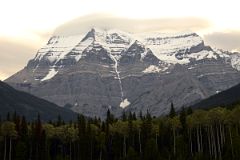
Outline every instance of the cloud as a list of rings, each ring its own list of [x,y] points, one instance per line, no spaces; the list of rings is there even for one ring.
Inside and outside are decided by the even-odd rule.
[[[5,79],[9,76],[8,75],[2,72],[0,72],[0,81]]]
[[[147,19],[130,19],[118,17],[107,14],[91,14],[93,15],[89,15],[82,17],[77,18],[71,21],[65,23],[57,28],[54,33],[56,35],[66,35],[79,34],[87,32],[91,28],[95,27],[105,29],[113,28],[129,32],[147,32],[151,31],[172,32],[181,31],[185,30],[189,30],[196,31],[203,30],[210,27],[211,23],[207,20],[202,18],[195,17],[173,18],[169,18]]]
[[[36,36],[43,40],[49,39],[50,36],[51,38],[52,33],[51,29],[50,31],[33,31],[32,33]]]
[[[212,27],[212,24],[206,19],[195,17],[169,18],[145,19],[130,19],[118,17],[108,14],[94,14],[81,17],[77,18],[71,21],[67,22],[56,28],[53,34],[58,35],[87,34],[85,33],[94,27],[106,29],[112,28],[121,30],[133,33],[142,32],[156,31],[165,32],[176,32],[180,31],[189,30],[199,33],[203,31],[207,30]],[[51,30],[47,31],[32,31],[31,35],[33,35],[32,38],[26,38],[19,40],[11,40],[5,37],[0,37],[0,79],[2,80],[15,73],[25,66],[26,66],[28,60],[33,58],[39,48],[46,43],[51,35]],[[240,50],[240,31],[234,31],[230,32],[214,32],[210,34],[204,35],[204,39],[206,44],[219,48],[229,50]]]
[[[9,76],[15,73],[25,66],[26,66],[27,61],[32,58],[33,58],[33,56],[36,52],[37,51],[36,48],[32,47],[29,45],[24,44],[20,42],[8,40],[9,39],[0,39],[0,61],[1,59],[0,68],[0,79],[3,80]]]
[[[240,31],[231,31],[229,32],[215,32],[210,34],[204,35],[204,37],[205,43],[217,48],[223,49],[231,51],[232,50],[236,50],[240,51]]]

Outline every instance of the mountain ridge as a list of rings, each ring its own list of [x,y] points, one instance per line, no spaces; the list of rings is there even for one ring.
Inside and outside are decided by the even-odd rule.
[[[72,105],[71,110],[91,116],[103,116],[107,109],[111,109],[116,115],[120,115],[123,109],[136,112],[151,110],[155,116],[167,113],[171,102],[175,102],[177,108],[186,105],[192,104],[197,101],[208,97],[218,92],[229,88],[236,84],[240,81],[239,66],[240,58],[238,58],[238,53],[232,53],[214,49],[205,45],[203,39],[195,33],[190,32],[171,34],[150,33],[148,34],[132,34],[121,31],[113,30],[92,29],[84,35],[77,35],[65,37],[61,36],[53,36],[44,47],[40,49],[34,59],[30,60],[27,66],[21,71],[7,79],[6,82],[18,89],[26,91],[43,98],[56,103],[61,106],[68,104]]]

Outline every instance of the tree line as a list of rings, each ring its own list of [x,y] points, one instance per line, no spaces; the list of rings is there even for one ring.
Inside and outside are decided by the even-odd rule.
[[[64,122],[59,116],[57,121],[42,122],[39,114],[34,122],[27,122],[24,116],[20,116],[15,113],[7,116],[4,120],[0,120],[0,159],[5,160],[185,160],[228,159],[240,159],[240,106],[238,105],[232,109],[220,108],[216,108],[209,110],[198,110],[192,111],[191,108],[182,108],[180,112],[176,113],[173,104],[168,115],[161,117],[153,117],[148,112],[144,115],[140,112],[138,115],[134,113],[123,113],[121,118],[114,117],[108,109],[105,121],[98,118],[87,118],[80,114],[76,121]]]

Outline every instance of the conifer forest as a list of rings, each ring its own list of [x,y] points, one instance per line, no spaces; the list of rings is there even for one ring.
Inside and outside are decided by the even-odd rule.
[[[40,114],[35,121],[27,121],[24,116],[17,115],[16,113],[10,113],[5,117],[1,117],[0,128],[0,159],[3,160],[205,160],[209,159],[218,160],[240,160],[240,105],[231,109],[223,108],[215,108],[208,110],[193,110],[190,108],[182,108],[180,112],[176,112],[172,104],[170,114],[160,117],[154,117],[149,113],[145,114],[139,113],[127,113],[123,112],[121,117],[117,118],[112,115],[110,111],[106,112],[107,117],[104,121],[97,118],[88,118],[78,114],[78,119],[68,122],[64,122],[59,116],[57,121],[42,122]]]

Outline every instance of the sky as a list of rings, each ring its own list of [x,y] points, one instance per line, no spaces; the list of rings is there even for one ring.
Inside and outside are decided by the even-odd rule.
[[[3,80],[15,73],[26,66],[28,60],[34,57],[38,49],[42,47],[53,34],[74,34],[74,32],[84,32],[90,28],[96,26],[120,29],[131,32],[148,32],[146,31],[175,32],[189,30],[197,33],[204,38],[206,44],[219,48],[232,51],[240,51],[240,26],[239,11],[240,1],[238,0],[156,0],[8,0],[6,1],[2,0],[0,3],[0,80]]]

